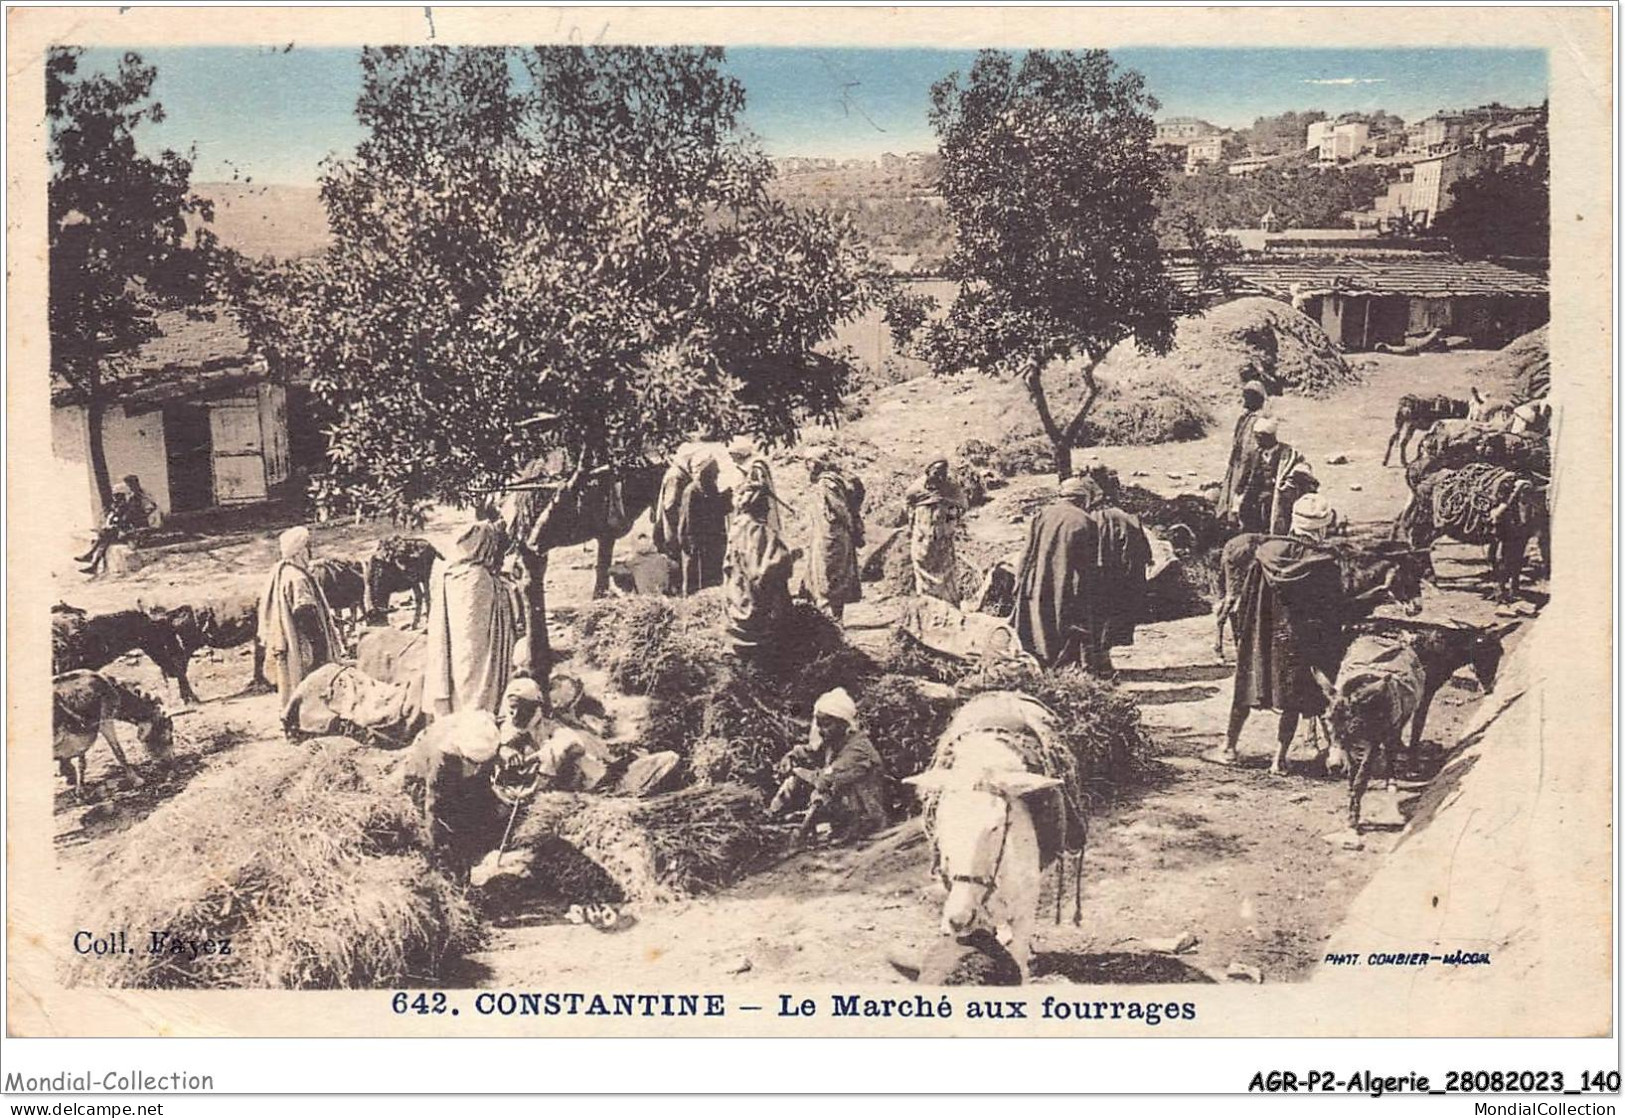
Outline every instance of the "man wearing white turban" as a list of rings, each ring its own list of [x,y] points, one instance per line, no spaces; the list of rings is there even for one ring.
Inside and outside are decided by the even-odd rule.
[[[322,665],[339,659],[344,647],[324,595],[307,570],[312,557],[309,530],[301,525],[284,531],[279,539],[280,559],[273,568],[260,601],[258,616],[258,635],[265,648],[271,678],[277,689],[280,703],[284,708],[305,676]]]
[[[860,726],[856,704],[845,688],[836,688],[822,695],[813,706],[813,724],[808,742],[791,750],[781,761],[778,768],[784,779],[767,811],[771,817],[784,813],[804,789],[810,789],[807,808],[797,835],[802,840],[821,819],[833,815],[836,823],[843,825],[847,837],[857,837],[884,827],[888,821],[885,800],[885,766],[882,758]]]

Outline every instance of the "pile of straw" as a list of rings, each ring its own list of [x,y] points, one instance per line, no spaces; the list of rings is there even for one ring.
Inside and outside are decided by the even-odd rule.
[[[686,789],[645,799],[543,792],[523,807],[510,844],[513,849],[533,851],[533,888],[575,904],[596,901],[665,902],[721,888],[746,876],[765,856],[780,849],[779,834],[763,817],[763,799],[755,790],[734,786]]]
[[[268,744],[260,751],[242,751],[231,767],[197,781],[130,831],[91,868],[80,926],[131,930],[131,954],[75,960],[67,977],[74,984],[140,987],[243,988],[366,988],[435,981],[444,964],[478,942],[478,923],[462,894],[422,854],[418,815],[385,768],[387,759],[346,739],[328,738],[315,741],[315,749]],[[148,953],[147,931],[167,928],[176,939],[231,939],[231,954]]]

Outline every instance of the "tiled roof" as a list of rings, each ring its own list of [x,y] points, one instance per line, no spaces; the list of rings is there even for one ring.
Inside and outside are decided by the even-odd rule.
[[[1304,295],[1321,295],[1334,292],[1352,295],[1437,297],[1476,295],[1544,296],[1549,291],[1546,277],[1483,261],[1466,261],[1434,256],[1313,258],[1296,256],[1280,258],[1244,260],[1227,266],[1225,270],[1239,289],[1286,297],[1296,283]],[[1196,271],[1191,265],[1175,265],[1171,270],[1181,286],[1194,287]]]
[[[158,334],[131,357],[118,361],[119,398],[140,405],[204,394],[266,379],[267,371],[264,362],[251,354],[246,336],[229,313],[220,307],[191,312],[176,310],[160,312],[157,317]],[[77,402],[77,392],[62,378],[52,375],[52,400],[56,405]]]

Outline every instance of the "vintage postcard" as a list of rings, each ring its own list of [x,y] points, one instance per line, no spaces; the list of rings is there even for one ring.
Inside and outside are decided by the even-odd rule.
[[[1307,8],[9,9],[6,1001],[13,1036],[1596,1037],[1613,1033],[1612,10],[1607,8]],[[1495,1090],[1582,1089],[1535,1067]]]

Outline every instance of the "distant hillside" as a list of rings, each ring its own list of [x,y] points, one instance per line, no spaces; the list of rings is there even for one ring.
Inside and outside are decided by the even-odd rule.
[[[228,183],[198,183],[193,186],[196,193],[213,201],[216,208],[211,228],[223,244],[253,258],[270,256],[280,259],[291,259],[314,254],[326,248],[331,238],[318,190],[314,187]]]
[[[824,210],[848,216],[873,253],[888,260],[897,272],[935,273],[952,248],[952,230],[936,187],[941,162],[936,155],[916,153],[908,156],[888,156],[877,162],[854,160],[786,159],[777,162],[778,175],[769,186],[772,193],[784,202],[801,207]]]

